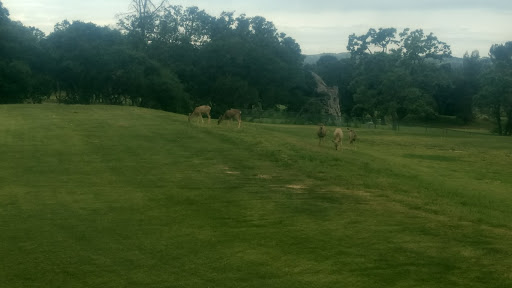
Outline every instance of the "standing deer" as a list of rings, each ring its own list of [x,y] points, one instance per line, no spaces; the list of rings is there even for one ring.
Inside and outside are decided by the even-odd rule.
[[[208,123],[210,123],[211,117],[210,115],[211,107],[207,105],[203,105],[195,108],[192,113],[189,114],[188,121],[190,122],[191,117],[193,116],[200,117],[202,122],[204,123],[203,116],[203,114],[207,115],[208,119]]]
[[[224,120],[230,120],[234,119],[238,121],[238,128],[240,128],[241,122],[241,110],[235,109],[228,109],[218,120],[218,125]]]
[[[338,150],[338,147],[341,147],[341,150],[343,150],[342,143],[343,136],[343,132],[341,128],[336,128],[334,132],[334,139],[332,140],[335,146],[335,149]]]
[[[325,128],[324,124],[320,124],[319,129],[318,127],[317,135],[319,138],[319,145],[321,145],[322,141],[323,143],[323,140],[327,133],[327,129]]]
[[[349,131],[349,144],[354,144],[354,148],[356,148],[355,143],[355,142],[357,139],[357,135],[355,131],[349,128],[346,129]]]

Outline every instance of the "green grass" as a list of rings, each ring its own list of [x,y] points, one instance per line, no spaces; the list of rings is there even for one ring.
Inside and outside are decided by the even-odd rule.
[[[235,125],[188,124],[186,116],[145,109],[113,106],[71,106],[45,104],[41,105],[3,105],[0,110],[0,287],[466,287],[512,287],[512,148],[512,138],[439,129],[404,127],[397,133],[390,130],[359,128],[357,149],[348,146],[345,134],[344,151],[336,151],[329,141],[318,147],[314,126],[277,125],[246,123],[238,130]]]

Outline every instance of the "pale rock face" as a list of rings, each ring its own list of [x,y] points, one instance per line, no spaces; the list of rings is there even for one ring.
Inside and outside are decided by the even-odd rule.
[[[338,93],[338,87],[336,86],[332,87],[328,87],[325,83],[321,78],[321,77],[316,74],[312,72],[312,74],[317,84],[317,88],[316,91],[321,94],[325,95],[321,101],[322,105],[323,105],[323,109],[322,113],[330,116],[334,117],[335,121],[341,121],[341,114],[340,103]]]

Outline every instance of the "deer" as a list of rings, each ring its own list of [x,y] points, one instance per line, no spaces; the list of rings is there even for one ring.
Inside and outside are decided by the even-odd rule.
[[[338,151],[338,147],[341,147],[342,152],[343,151],[342,142],[343,136],[343,132],[341,128],[336,128],[334,132],[334,139],[331,141],[334,143],[336,151],[337,149]]]
[[[235,109],[228,109],[218,120],[218,126],[224,120],[230,120],[234,119],[238,121],[238,128],[240,128],[241,122],[241,110]]]
[[[317,135],[319,139],[319,145],[318,143],[319,147],[323,141],[323,140],[327,133],[327,129],[325,128],[324,124],[320,124],[318,129],[317,131]]]
[[[197,107],[189,114],[188,120],[190,123],[192,115],[193,116],[200,117],[202,122],[204,123],[203,116],[203,114],[207,115],[208,119],[208,123],[210,123],[211,117],[210,115],[211,107],[207,105],[202,105]]]
[[[355,131],[349,128],[346,129],[349,131],[349,144],[354,144],[354,148],[356,149],[355,142],[357,139],[357,135]]]

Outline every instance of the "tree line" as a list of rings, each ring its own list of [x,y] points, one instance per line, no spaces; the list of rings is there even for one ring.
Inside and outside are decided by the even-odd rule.
[[[456,116],[462,123],[470,123],[477,117],[487,117],[496,124],[494,132],[500,135],[512,135],[512,42],[492,45],[489,51],[489,58],[481,58],[478,51],[466,52],[460,64],[452,61],[450,47],[431,33],[426,35],[421,29],[415,30],[405,29],[400,32],[393,28],[370,29],[363,35],[350,34],[347,49],[352,57],[345,59],[338,59],[332,56],[322,56],[314,66],[320,76],[330,85],[335,85],[339,87],[343,113],[352,117],[365,117],[375,122],[390,119],[394,129],[398,129],[400,122],[407,117],[426,122],[433,121],[440,115]]]
[[[248,17],[244,14],[236,16],[233,12],[223,12],[217,18],[196,7],[171,6],[167,0],[155,3],[150,0],[131,0],[132,11],[119,17],[117,28],[102,27],[92,23],[65,20],[56,24],[52,33],[46,35],[35,27],[28,27],[10,19],[9,13],[0,0],[0,103],[42,102],[52,96],[60,103],[79,104],[101,103],[119,105],[134,105],[185,114],[190,112],[194,106],[206,104],[212,106],[212,115],[219,115],[228,108],[241,108],[255,117],[265,111],[280,110],[292,115],[303,113],[315,116],[309,121],[323,121],[329,118],[313,100],[321,97],[311,73],[315,72],[330,86],[338,86],[341,109],[346,120],[369,118],[375,123],[390,121],[397,130],[400,122],[409,117],[433,122],[440,115],[455,116],[465,123],[471,122],[478,116],[485,115],[496,123],[496,134],[512,135],[512,42],[490,46],[489,58],[481,58],[478,52],[466,53],[460,66],[452,64],[450,47],[431,33],[407,29],[399,32],[393,28],[370,29],[365,35],[349,35],[347,47],[352,57],[340,60],[331,56],[321,57],[315,65],[304,65],[300,46],[294,39],[277,30],[273,23],[260,16]]]

